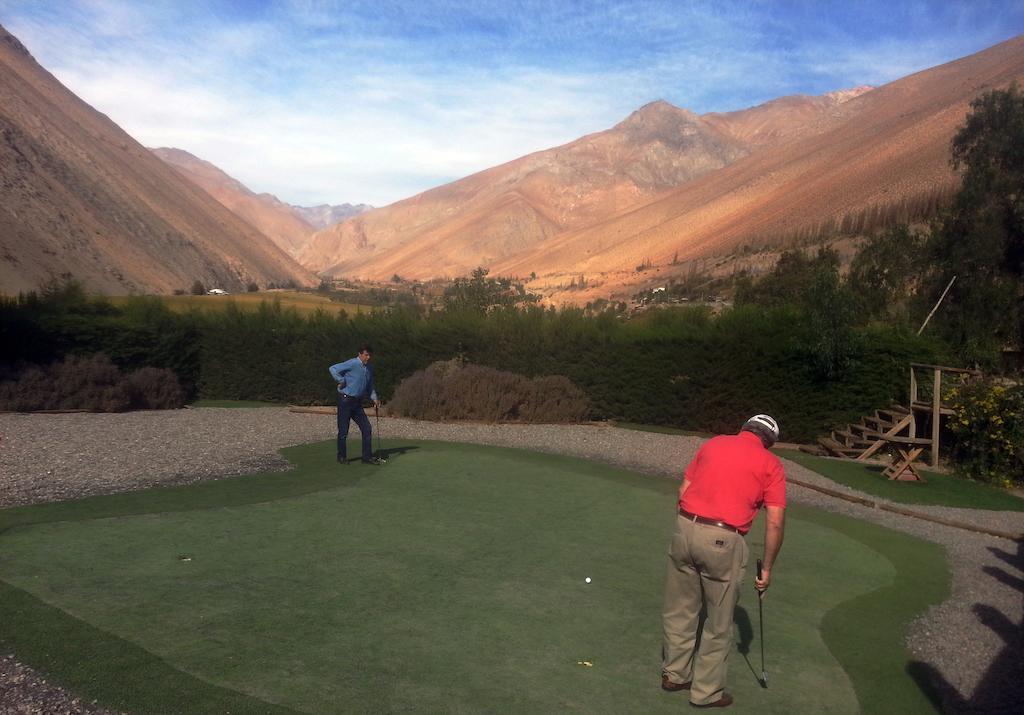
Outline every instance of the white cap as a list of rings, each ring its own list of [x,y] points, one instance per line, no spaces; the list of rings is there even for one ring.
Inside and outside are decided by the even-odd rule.
[[[780,430],[778,424],[775,419],[768,415],[764,414],[758,414],[748,419],[744,427],[755,425],[766,430],[768,434],[772,437],[773,441],[778,441],[780,434]]]

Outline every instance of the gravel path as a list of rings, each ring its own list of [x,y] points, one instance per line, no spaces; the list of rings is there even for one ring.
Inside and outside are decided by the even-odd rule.
[[[288,469],[288,463],[275,453],[281,447],[334,437],[334,416],[290,413],[283,408],[205,409],[115,414],[28,415],[0,414],[0,508],[168,484],[179,484],[256,471]],[[912,623],[907,643],[917,661],[911,667],[916,677],[940,694],[946,712],[1019,712],[1024,692],[1024,544],[849,503],[794,484],[788,489],[791,500],[874,522],[944,545],[953,571],[953,596]],[[597,460],[652,475],[677,477],[700,443],[700,438],[665,435],[598,426],[440,424],[382,417],[380,428],[386,444],[388,437],[457,441],[524,448]],[[0,713],[100,713],[8,657],[0,659]],[[913,506],[917,511],[1013,533],[1024,533],[1024,513]],[[790,462],[786,471],[795,479],[866,497]]]

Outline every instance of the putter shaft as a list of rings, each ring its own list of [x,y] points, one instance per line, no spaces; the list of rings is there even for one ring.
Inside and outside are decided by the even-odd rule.
[[[760,634],[760,643],[762,671],[761,684],[763,688],[767,688],[767,673],[765,667],[764,642],[764,627],[763,604],[763,592],[758,591],[759,618]],[[757,578],[761,580],[762,574],[762,562],[759,558],[756,563],[757,569]]]
[[[375,403],[375,429],[374,431],[376,436],[377,446],[376,455],[378,459],[385,461],[382,455],[381,440],[379,422],[379,408]]]

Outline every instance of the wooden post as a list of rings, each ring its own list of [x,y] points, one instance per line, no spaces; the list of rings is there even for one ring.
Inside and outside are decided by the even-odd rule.
[[[909,404],[911,420],[909,433],[912,438],[917,436],[916,431],[915,404],[918,400],[918,388],[914,365],[911,363],[910,372],[910,389]]]
[[[932,433],[931,456],[931,467],[938,467],[941,403],[941,378],[942,370],[937,366],[934,370],[932,408]]]

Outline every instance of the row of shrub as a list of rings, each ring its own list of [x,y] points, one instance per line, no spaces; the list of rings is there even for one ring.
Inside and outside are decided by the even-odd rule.
[[[657,311],[626,322],[609,313],[594,316],[577,309],[501,308],[487,312],[454,310],[421,315],[404,310],[351,316],[321,312],[303,316],[272,301],[251,312],[230,305],[222,312],[175,314],[154,298],[138,298],[121,307],[62,293],[0,302],[0,365],[49,364],[69,356],[102,352],[126,372],[148,365],[175,371],[188,398],[265,400],[301,404],[332,404],[335,388],[326,366],[352,356],[361,341],[375,344],[378,392],[387,400],[401,380],[437,361],[455,358],[528,377],[563,376],[582,389],[591,403],[591,416],[712,431],[732,431],[752,412],[769,412],[780,418],[786,439],[809,440],[882,404],[906,398],[908,362],[934,360],[941,356],[938,346],[907,331],[879,326],[861,326],[843,337],[841,360],[823,359],[821,332],[798,308],[738,308],[716,317],[700,308]]]
[[[143,367],[127,373],[122,371],[104,354],[96,354],[88,357],[70,356],[58,363],[48,366],[30,366],[22,371],[17,379],[0,382],[0,410],[16,411],[69,410],[85,410],[99,412],[119,412],[136,409],[170,409],[184,407],[185,393],[173,371],[154,367]]]
[[[906,400],[909,361],[940,362],[948,358],[939,345],[905,330],[879,325],[857,327],[843,338],[842,360],[820,360],[821,330],[796,307],[741,307],[715,317],[701,308],[659,310],[630,321],[573,309],[501,309],[489,312],[451,311],[424,315],[402,311],[356,315],[317,313],[305,316],[269,301],[253,312],[229,305],[224,312],[173,314],[158,299],[139,298],[120,308],[70,292],[0,301],[0,410],[83,409],[110,411],[178,406],[191,398],[262,400],[303,404],[332,404],[335,390],[326,366],[352,356],[362,341],[375,343],[378,391],[397,412],[425,419],[467,418],[489,421],[568,421],[605,418],[715,432],[733,431],[751,412],[769,412],[780,420],[786,440],[806,441],[889,402]],[[952,422],[955,455],[965,475],[998,483],[1024,480],[1021,446],[1024,442],[1024,388],[968,387],[957,399],[958,420]]]
[[[201,367],[201,320],[197,313],[173,314],[158,297],[138,297],[120,307],[100,298],[89,298],[77,283],[50,284],[41,291],[14,298],[0,299],[0,380],[15,379],[26,365],[46,366],[70,356],[83,356],[102,353],[123,371],[130,372],[144,367],[165,368],[175,373],[188,401],[196,397]]]

